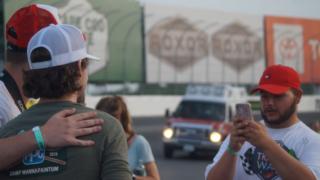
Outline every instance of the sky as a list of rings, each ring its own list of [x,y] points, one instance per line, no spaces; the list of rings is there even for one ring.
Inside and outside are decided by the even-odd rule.
[[[221,10],[229,12],[235,12],[252,14],[261,15],[276,15],[298,17],[307,18],[320,19],[320,0],[138,0],[142,3],[155,3],[163,5],[183,6],[197,8],[202,8],[216,10]]]

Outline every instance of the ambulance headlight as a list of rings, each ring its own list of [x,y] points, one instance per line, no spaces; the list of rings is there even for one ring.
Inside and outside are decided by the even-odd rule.
[[[166,139],[170,139],[174,136],[173,135],[174,132],[172,128],[165,128],[163,131],[163,135]]]
[[[212,132],[210,135],[210,137],[209,137],[211,142],[213,143],[217,143],[220,142],[222,137],[220,133],[216,132]]]

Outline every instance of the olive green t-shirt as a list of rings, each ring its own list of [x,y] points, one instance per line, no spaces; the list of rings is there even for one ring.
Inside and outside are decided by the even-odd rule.
[[[11,179],[21,179],[62,180],[69,180],[73,179],[80,180],[127,180],[132,179],[128,166],[127,159],[127,145],[124,132],[119,121],[106,113],[98,111],[98,117],[104,119],[104,123],[100,132],[95,134],[81,137],[81,139],[90,139],[95,141],[95,145],[88,147],[69,147],[54,149],[37,150],[27,155],[15,166],[5,171],[0,172],[0,180]],[[0,129],[0,138],[12,136],[31,129],[35,126],[40,126],[46,123],[47,120],[58,111],[68,108],[76,108],[77,112],[93,111],[91,109],[78,104],[65,101],[63,102],[57,102],[43,103],[35,105],[12,120]]]

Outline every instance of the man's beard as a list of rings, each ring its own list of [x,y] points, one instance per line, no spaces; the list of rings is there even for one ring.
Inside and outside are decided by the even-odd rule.
[[[265,124],[275,125],[279,125],[288,121],[292,115],[294,112],[295,114],[296,109],[296,105],[295,101],[293,101],[289,108],[282,114],[279,115],[281,116],[277,119],[273,120],[269,120],[267,116],[265,115],[261,109],[260,110],[261,115],[264,120],[267,123]]]

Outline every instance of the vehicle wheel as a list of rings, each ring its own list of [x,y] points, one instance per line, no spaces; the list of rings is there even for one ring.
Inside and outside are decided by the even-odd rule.
[[[168,158],[169,159],[173,157],[174,150],[171,148],[165,146],[164,149],[164,154],[165,158]]]

